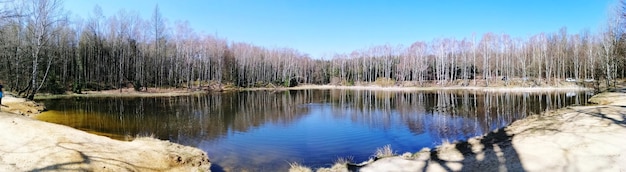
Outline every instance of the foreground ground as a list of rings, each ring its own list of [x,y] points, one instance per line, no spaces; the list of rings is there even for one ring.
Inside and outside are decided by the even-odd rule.
[[[533,116],[515,122],[509,126],[492,132],[480,137],[472,138],[467,141],[441,145],[433,150],[425,149],[416,153],[406,153],[400,156],[383,157],[359,164],[350,164],[341,162],[330,168],[322,168],[317,171],[406,171],[626,171],[626,120],[626,90],[616,90],[612,92],[604,93],[591,97],[590,102],[597,105],[570,107]],[[289,170],[294,171],[311,171],[307,168],[295,165]]]
[[[91,134],[69,127],[40,121],[27,117],[29,115],[36,115],[42,107],[33,102],[8,96],[3,98],[2,112],[0,112],[0,149],[0,171],[208,171],[210,167],[210,162],[205,152],[199,149],[176,144],[151,138],[138,138],[131,142],[120,141],[101,136]]]

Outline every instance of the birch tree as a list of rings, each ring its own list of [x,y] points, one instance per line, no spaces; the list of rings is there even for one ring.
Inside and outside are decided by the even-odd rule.
[[[42,56],[43,51],[47,48],[51,35],[56,34],[55,25],[60,19],[62,2],[58,0],[31,0],[26,2],[29,15],[27,22],[28,28],[28,35],[26,39],[31,52],[30,52],[32,60],[32,69],[30,83],[26,88],[27,98],[32,100],[35,94],[39,91],[46,80],[49,70],[54,59],[53,55],[48,57]],[[40,77],[40,63],[44,62],[45,66],[45,70],[42,77]]]

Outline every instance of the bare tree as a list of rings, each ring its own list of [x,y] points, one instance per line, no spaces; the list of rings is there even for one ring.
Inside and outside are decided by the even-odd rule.
[[[46,79],[51,65],[54,58],[50,56],[46,57],[41,57],[41,54],[48,45],[51,35],[56,34],[55,25],[60,19],[62,2],[55,0],[32,0],[27,2],[28,10],[30,14],[28,20],[28,32],[27,41],[28,45],[31,50],[32,62],[31,82],[27,88],[27,98],[33,99],[35,94],[40,90]],[[39,78],[39,69],[41,60],[47,60],[46,68],[42,78]]]

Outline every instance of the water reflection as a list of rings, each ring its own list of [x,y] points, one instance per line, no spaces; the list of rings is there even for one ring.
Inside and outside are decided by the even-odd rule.
[[[574,104],[584,104],[591,95],[583,92],[567,93],[496,93],[473,91],[397,92],[359,90],[302,90],[277,92],[262,91],[156,98],[79,98],[48,100],[44,102],[50,111],[39,115],[40,119],[123,140],[138,135],[153,135],[158,138],[201,148],[208,152],[212,160],[226,170],[240,171],[245,170],[283,170],[289,167],[286,162],[297,161],[309,166],[329,166],[338,157],[353,157],[355,161],[363,161],[369,158],[377,147],[389,144],[399,152],[414,152],[424,147],[432,147],[446,140],[467,139],[506,125],[515,120],[529,115]]]
[[[411,92],[364,91],[331,90],[330,99],[336,107],[334,115],[348,115],[353,122],[365,123],[373,127],[390,128],[394,123],[393,118],[398,118],[413,133],[417,135],[427,133],[435,135],[431,136],[440,140],[453,140],[479,135],[504,126],[517,119],[523,118],[530,114],[538,114],[548,110],[561,108],[572,104],[577,105],[585,104],[587,99],[594,95],[582,92],[576,92],[560,93],[556,92],[536,93],[498,93],[467,90],[453,91]]]
[[[153,135],[159,138],[177,141],[183,138],[195,140],[212,140],[221,138],[230,132],[244,132],[261,126],[266,123],[286,124],[299,118],[302,114],[306,114],[307,108],[298,108],[297,105],[312,101],[317,97],[307,92],[302,92],[292,95],[288,92],[281,93],[259,92],[243,92],[237,93],[156,98],[77,98],[43,101],[49,110],[37,118],[44,120],[64,124],[88,131],[106,133],[115,138],[124,140],[137,135]],[[322,99],[320,95],[316,99]]]

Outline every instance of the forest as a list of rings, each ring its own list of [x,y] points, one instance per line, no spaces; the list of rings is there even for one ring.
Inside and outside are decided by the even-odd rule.
[[[626,77],[625,11],[622,3],[597,34],[587,30],[571,34],[565,27],[551,33],[538,33],[527,38],[515,38],[505,34],[488,33],[459,39],[453,38],[441,38],[427,42],[417,41],[410,45],[383,45],[369,47],[325,58],[315,57],[291,48],[267,48],[194,31],[186,20],[170,23],[161,13],[158,6],[154,7],[152,16],[143,19],[136,11],[121,10],[113,16],[104,17],[99,6],[94,7],[92,14],[86,18],[72,16],[63,10],[63,2],[58,0],[27,0],[16,2],[2,2],[0,14],[0,82],[7,90],[32,99],[37,92],[59,93],[126,88],[133,88],[140,91],[148,87],[174,88],[193,88],[208,87],[220,89],[225,86],[242,87],[295,86],[299,84],[319,84],[356,85],[386,81],[389,85],[416,86],[430,85],[445,86],[491,86],[496,82],[513,82],[532,83],[531,86],[556,85],[562,82],[589,82],[611,86],[617,79]]]

